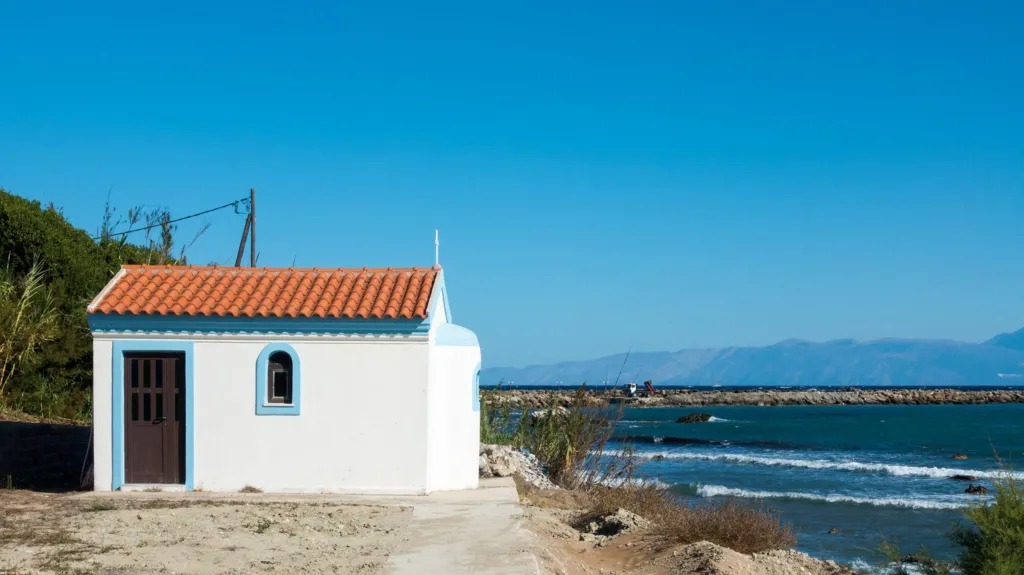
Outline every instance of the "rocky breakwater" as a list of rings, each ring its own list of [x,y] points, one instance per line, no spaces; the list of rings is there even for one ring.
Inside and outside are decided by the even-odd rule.
[[[636,407],[679,406],[684,407],[727,406],[837,405],[919,405],[1024,403],[1024,388],[1012,390],[901,389],[840,388],[821,390],[745,389],[711,390],[659,390],[651,397],[624,397],[620,391],[586,390],[584,398],[589,406],[601,406],[611,403],[621,403]],[[489,401],[519,409],[535,409],[548,406],[553,399],[557,406],[572,406],[576,391],[529,390],[517,389],[493,391]]]

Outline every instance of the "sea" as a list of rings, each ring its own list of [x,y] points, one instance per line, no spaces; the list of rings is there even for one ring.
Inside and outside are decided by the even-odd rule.
[[[615,432],[619,438],[628,437],[642,459],[638,472],[642,477],[667,483],[676,494],[692,503],[732,500],[754,502],[775,511],[797,531],[799,551],[864,569],[881,563],[877,549],[883,540],[897,543],[905,554],[925,546],[936,559],[953,559],[959,551],[947,536],[955,524],[964,521],[961,509],[967,505],[989,502],[991,497],[963,493],[970,483],[990,488],[1001,472],[1000,460],[1009,467],[1024,457],[1024,404],[977,405],[722,407],[626,407]],[[713,414],[709,423],[677,424],[677,418],[696,412]],[[973,482],[951,480],[957,474],[977,477]],[[968,460],[954,460],[956,453],[967,455]]]

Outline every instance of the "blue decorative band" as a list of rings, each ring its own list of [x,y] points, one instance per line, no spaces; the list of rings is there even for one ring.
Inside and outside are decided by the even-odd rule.
[[[93,332],[144,332],[186,333],[297,334],[367,334],[371,335],[424,334],[429,333],[430,323],[429,319],[424,320],[307,318],[269,318],[193,316],[130,315],[90,314],[87,319]]]

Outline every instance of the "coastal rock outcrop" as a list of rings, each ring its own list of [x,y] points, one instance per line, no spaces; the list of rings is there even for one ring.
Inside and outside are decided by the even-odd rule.
[[[480,444],[479,473],[480,478],[519,476],[528,484],[539,489],[560,489],[557,485],[553,484],[544,472],[535,455],[510,446],[486,444]]]
[[[708,413],[692,413],[677,419],[677,423],[691,424],[694,423],[702,423],[710,421],[713,416]]]
[[[653,524],[646,519],[632,512],[620,508],[613,513],[593,520],[581,528],[582,532],[598,536],[613,537],[620,534],[652,529]]]
[[[965,491],[966,494],[979,495],[988,495],[988,490],[985,486],[970,484],[968,488]]]
[[[967,455],[960,453],[956,453],[953,457],[954,460],[963,461],[967,460],[969,459]]]
[[[975,481],[978,479],[976,476],[970,475],[957,474],[950,476],[950,480],[963,481]]]

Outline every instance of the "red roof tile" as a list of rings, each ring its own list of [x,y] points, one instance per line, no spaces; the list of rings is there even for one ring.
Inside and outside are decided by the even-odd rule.
[[[425,319],[428,313],[427,307],[438,269],[404,268],[366,269],[231,268],[184,266],[125,266],[88,308],[89,313],[251,317],[287,317]]]

